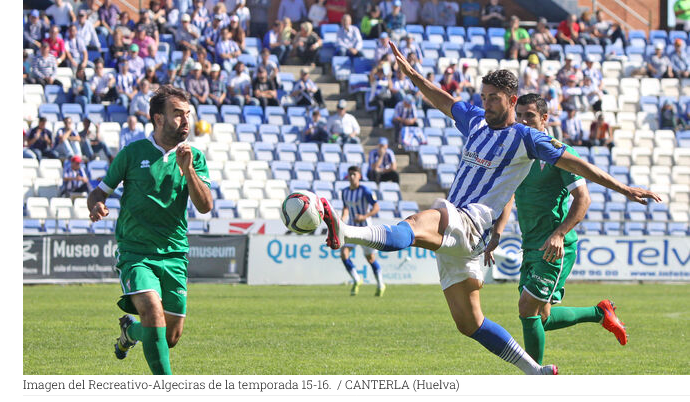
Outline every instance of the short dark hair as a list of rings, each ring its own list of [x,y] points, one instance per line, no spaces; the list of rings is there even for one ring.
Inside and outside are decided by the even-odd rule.
[[[517,95],[518,87],[518,80],[514,73],[508,70],[503,69],[499,70],[491,71],[482,78],[482,84],[495,86],[495,87],[511,96],[513,95]]]
[[[181,89],[174,87],[171,85],[161,85],[150,100],[150,111],[151,121],[155,128],[156,123],[153,117],[156,114],[163,114],[167,100],[171,98],[175,98],[189,103],[190,98],[188,93]]]
[[[352,173],[353,172],[357,172],[361,173],[361,171],[360,167],[356,165],[353,165],[348,168],[348,174]]]
[[[520,96],[517,100],[517,104],[525,106],[526,105],[536,104],[537,111],[541,115],[548,114],[548,107],[545,100],[538,94],[534,93],[530,93]]]

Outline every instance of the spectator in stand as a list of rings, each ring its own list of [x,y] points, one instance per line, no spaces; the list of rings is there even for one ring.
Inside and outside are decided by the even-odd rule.
[[[567,117],[562,122],[562,128],[563,140],[571,146],[582,146],[591,147],[592,145],[589,139],[589,133],[584,131],[582,127],[582,122],[577,114],[577,110],[569,106],[568,106],[563,109],[567,112]]]
[[[129,48],[129,54],[125,57],[128,61],[129,70],[134,77],[137,82],[143,77],[145,69],[146,63],[143,58],[139,56],[139,48],[137,44],[132,44]]]
[[[83,130],[79,134],[81,141],[82,152],[88,160],[94,160],[96,155],[101,151],[108,158],[109,162],[113,162],[113,156],[110,150],[100,136],[100,126],[91,123],[90,118],[84,117],[82,121],[83,125]]]
[[[125,125],[120,132],[119,143],[119,149],[122,150],[126,146],[131,143],[142,139],[146,139],[145,131],[137,128],[137,118],[133,115],[128,116],[126,127]]]
[[[514,15],[510,19],[510,24],[504,35],[505,45],[505,53],[507,59],[525,59],[531,51],[530,37],[528,32],[524,28],[520,27],[520,19]]]
[[[601,112],[601,109],[603,93],[601,89],[593,82],[590,76],[585,76],[583,80],[583,84],[581,88],[582,92],[582,98],[585,110],[591,109],[596,112]]]
[[[156,50],[160,42],[159,29],[157,24],[152,17],[153,11],[145,9],[141,9],[139,12],[139,19],[136,25],[135,30],[137,32],[140,27],[144,27],[145,32],[147,37],[151,37],[155,42]]]
[[[310,20],[314,27],[318,27],[323,24],[328,23],[326,5],[325,7],[326,0],[318,0],[310,6],[307,17]]]
[[[76,20],[75,13],[74,15],[72,4],[68,3],[63,0],[54,0],[54,4],[53,4],[46,9],[45,14],[46,16],[52,18],[53,24],[59,26],[63,34],[69,26],[73,24]]]
[[[541,92],[545,98],[546,97],[546,93],[549,89],[553,89],[555,93],[554,97],[558,99],[559,105],[560,103],[562,95],[562,87],[559,81],[554,79],[554,75],[551,71],[546,71],[543,76],[543,81],[541,85]]]
[[[50,52],[55,58],[58,66],[62,66],[65,61],[66,57],[66,53],[65,49],[64,40],[60,36],[60,31],[58,27],[54,25],[50,28],[49,32],[49,36],[43,41],[48,44]]]
[[[337,54],[341,56],[359,57],[362,47],[362,40],[360,32],[357,27],[352,25],[351,15],[346,14],[342,17],[341,26],[337,34],[336,42]]]
[[[247,0],[247,6],[251,14],[250,27],[248,35],[250,34],[255,37],[260,37],[266,33],[268,29],[268,11],[271,4],[271,0]]]
[[[485,27],[503,27],[504,23],[506,19],[504,7],[499,4],[499,0],[490,0],[488,4],[482,9],[481,17],[481,21]]]
[[[551,33],[547,26],[547,20],[543,17],[538,20],[536,29],[531,36],[531,45],[532,49],[542,61],[546,59],[556,59],[558,56],[558,52],[552,52],[550,46],[557,43],[556,38]]]
[[[531,93],[539,93],[540,86],[539,83],[540,74],[539,65],[539,57],[535,54],[530,54],[528,58],[528,64],[523,73],[522,79],[519,85],[519,89],[518,93],[520,96]]]
[[[221,29],[221,36],[220,41],[216,44],[215,55],[215,60],[220,64],[221,64],[226,71],[232,71],[233,67],[237,62],[237,57],[242,53],[236,42],[232,39],[232,35],[228,27],[226,27]]]
[[[55,57],[50,52],[50,48],[47,42],[43,42],[41,45],[40,53],[32,58],[30,82],[34,84],[39,84],[44,86],[50,84],[63,86],[61,82],[55,79],[57,72],[57,67],[58,65]]]
[[[451,26],[456,25],[456,16],[459,11],[459,7],[457,3],[446,1],[432,0],[428,0],[422,8],[421,17],[422,22],[427,25],[434,25]]]
[[[566,20],[564,20],[559,24],[556,36],[559,44],[566,45],[576,45],[574,44],[586,45],[586,41],[582,40],[579,35],[580,33],[580,25],[576,14],[570,14]]]
[[[178,24],[180,12],[178,7],[177,9],[173,3],[177,0],[164,0],[164,4],[159,0],[152,0],[149,4],[151,19],[157,26],[159,32],[166,33],[172,33],[175,31],[169,28]]]
[[[367,4],[367,14],[362,18],[360,26],[360,31],[364,38],[369,39],[376,39],[381,37],[381,34],[385,32],[385,25],[381,15],[381,11],[379,6],[375,4]]]
[[[292,43],[292,48],[294,49],[297,56],[300,60],[300,64],[314,66],[317,59],[318,53],[322,45],[322,41],[316,32],[314,32],[311,22],[305,21],[300,26],[300,31],[295,37]]]
[[[562,103],[564,108],[569,107],[578,110],[586,110],[586,103],[582,100],[583,94],[582,87],[578,86],[579,81],[576,75],[572,74],[568,79],[566,86],[563,87],[563,99]]]
[[[392,181],[399,184],[399,175],[397,171],[397,164],[394,153],[388,146],[388,139],[385,137],[379,137],[378,146],[370,151],[368,157],[369,168],[367,176],[369,180],[379,183],[382,181]]]
[[[686,125],[676,112],[676,109],[674,104],[665,101],[660,112],[660,116],[659,129],[669,129],[675,131],[686,130]]]
[[[268,75],[266,69],[262,67],[257,67],[256,75],[252,83],[252,89],[253,97],[258,100],[260,104],[264,109],[268,106],[279,106],[280,104],[277,95],[277,89],[275,83],[271,80],[268,79]]]
[[[601,71],[598,67],[594,65],[594,61],[592,57],[586,54],[584,57],[585,66],[582,70],[583,77],[590,77],[592,84],[598,88],[599,90],[603,90],[603,75]]]
[[[670,56],[669,61],[670,61],[673,77],[681,79],[690,77],[690,60],[687,53],[684,48],[685,48],[685,43],[682,39],[678,38],[674,40],[674,52]]]
[[[283,20],[286,17],[290,18],[290,20],[296,23],[300,22],[307,17],[307,12],[304,4],[304,0],[281,0],[278,11],[277,19]]]
[[[27,137],[27,145],[32,152],[36,155],[39,161],[44,157],[52,159],[58,159],[58,154],[53,149],[53,145],[52,132],[46,128],[47,119],[44,117],[40,117],[37,126],[32,129]]]
[[[341,23],[344,16],[347,15],[349,7],[349,0],[326,0],[326,6],[328,23],[335,24]]]
[[[560,100],[557,94],[555,89],[549,88],[545,93],[544,98],[548,108],[548,113],[549,115],[547,123],[547,128],[550,129],[552,136],[560,141],[562,140],[561,124],[561,111]]]
[[[200,37],[200,41],[205,47],[205,48],[213,54],[215,54],[215,48],[217,44],[221,38],[221,24],[222,16],[217,15],[212,18],[211,23],[207,25],[203,32],[202,36]]]
[[[599,44],[599,40],[594,33],[595,29],[591,22],[592,20],[592,14],[590,10],[586,10],[582,12],[582,13],[578,21],[580,28],[580,32],[579,36],[581,39],[582,43],[589,44]]]
[[[192,51],[196,51],[200,36],[200,32],[195,26],[190,23],[191,19],[188,14],[183,14],[181,17],[181,26],[177,29],[175,37],[176,43],[178,47],[183,48],[188,48],[192,50]]]
[[[389,36],[385,31],[381,33],[379,39],[376,43],[376,46],[374,54],[374,61],[377,62],[384,58],[389,64],[393,63],[395,59],[390,46],[389,41]]]
[[[207,79],[203,76],[201,64],[197,62],[188,76],[185,83],[186,90],[190,95],[190,100],[197,111],[200,104],[212,104],[212,102],[208,95],[210,91]]]
[[[309,68],[303,67],[300,72],[300,79],[294,84],[293,89],[290,95],[295,101],[297,105],[311,107],[313,106],[326,107],[322,97],[321,92],[317,85],[309,78]]]
[[[276,55],[280,64],[284,64],[290,51],[289,44],[282,41],[281,36],[283,29],[283,24],[279,19],[273,22],[273,28],[265,34],[263,42],[264,48],[268,48],[272,54]]]
[[[591,140],[593,145],[598,146],[606,146],[610,150],[614,147],[613,138],[613,132],[612,128],[605,120],[603,113],[598,113],[596,120],[591,123],[590,128],[590,133],[589,137]]]
[[[419,126],[421,122],[418,117],[418,113],[415,104],[415,98],[411,95],[406,95],[403,99],[395,105],[392,121],[395,128],[396,138],[401,139],[401,132],[403,127]]]
[[[33,49],[36,53],[40,50],[42,41],[43,41],[49,29],[47,24],[40,18],[40,14],[38,10],[32,10],[29,15],[29,22],[24,26],[23,47]]]
[[[393,73],[392,86],[390,89],[392,94],[392,103],[396,105],[407,95],[415,96],[415,103],[417,105],[421,105],[421,94],[408,77],[399,69],[398,69]],[[417,94],[420,98],[416,98]]]
[[[562,86],[567,85],[569,79],[572,75],[576,75],[576,78],[579,72],[574,63],[571,55],[565,55],[565,61],[564,65],[557,73],[557,79]],[[580,82],[577,79],[576,82]]]
[[[407,35],[403,37],[403,41],[399,48],[404,57],[408,57],[410,53],[415,53],[417,59],[422,59],[422,52],[420,47],[415,43],[413,35]]]
[[[443,90],[453,97],[460,97],[460,87],[458,83],[454,78],[454,71],[452,67],[447,67],[441,79],[440,85]]]
[[[126,58],[119,61],[119,72],[116,77],[116,89],[119,103],[128,109],[129,104],[137,93],[136,82],[136,78],[129,70],[129,62]]]
[[[120,12],[119,8],[109,0],[103,0],[101,6],[98,10],[100,25],[96,28],[99,33],[104,36],[112,35],[113,31],[118,23],[118,19]]]
[[[23,51],[23,83],[26,84],[30,84],[31,82],[31,61],[29,57],[29,53],[26,48]]]
[[[227,27],[230,23],[230,19],[226,8],[224,3],[223,2],[219,2],[213,6],[212,11],[211,18],[213,18],[217,15],[220,15],[222,19],[221,22],[221,28]]]
[[[204,5],[204,0],[195,0],[193,9],[191,13],[191,24],[195,26],[199,31],[203,31],[203,30],[207,25],[211,18],[209,11]]]
[[[81,105],[83,110],[85,110],[86,106],[92,98],[92,91],[89,83],[86,78],[85,67],[80,65],[77,68],[75,75],[72,80],[70,89],[69,91],[70,97],[69,101],[73,103],[77,103]]]
[[[649,56],[645,65],[647,76],[654,78],[673,78],[673,72],[671,62],[668,56],[664,54],[665,46],[659,42],[655,46],[655,53]]]
[[[219,64],[212,64],[210,76],[208,80],[209,82],[209,99],[218,107],[224,104],[226,99],[227,93],[226,84],[225,80],[221,74],[221,68]]]
[[[62,178],[63,181],[60,190],[60,197],[82,196],[90,190],[89,185],[89,180],[85,168],[82,164],[83,161],[81,155],[74,155],[69,158],[70,162],[69,166],[65,165]]]
[[[94,0],[87,0],[81,3],[81,5],[77,8],[79,12],[84,11],[86,14],[86,20],[95,29],[101,26],[99,11],[101,5]]]
[[[260,58],[259,62],[257,66],[263,66],[266,70],[268,74],[269,79],[273,81],[277,88],[282,86],[279,74],[280,70],[279,66],[272,60],[270,58],[271,53],[268,48],[263,48],[260,53]]]
[[[627,47],[627,42],[625,33],[619,24],[606,20],[604,16],[603,11],[600,9],[595,12],[595,20],[592,28],[592,37],[598,40],[598,44],[602,46],[607,46],[613,44],[620,38],[623,47]]]
[[[121,31],[115,29],[112,39],[112,43],[109,48],[109,51],[111,56],[111,60],[115,61],[121,58],[126,56],[127,52],[129,46],[124,43],[123,39],[123,35]]]
[[[469,69],[469,63],[463,62],[462,66],[458,63],[454,69],[453,78],[458,84],[461,92],[465,92],[471,97],[475,92],[475,88],[473,84],[474,77],[472,75]]]
[[[385,108],[395,106],[394,100],[391,89],[393,86],[390,72],[387,74],[382,62],[371,70],[369,78],[370,84],[370,93],[368,101],[368,104],[375,106],[376,110],[374,116],[374,127],[380,127],[384,125],[383,116]]]
[[[58,155],[61,158],[67,159],[75,155],[81,155],[80,138],[73,125],[71,117],[65,117],[63,120],[64,126],[56,131],[55,138],[53,142],[53,149]]]
[[[65,43],[65,51],[67,66],[71,68],[75,71],[80,66],[84,68],[86,67],[88,60],[88,55],[85,43],[83,41],[78,35],[76,25],[71,25],[68,29],[68,34]]]
[[[134,97],[130,105],[129,110],[130,115],[135,116],[140,123],[145,124],[150,122],[149,109],[149,104],[150,100],[154,94],[151,90],[151,86],[148,80],[142,79],[139,86],[140,89]]]
[[[391,36],[393,40],[397,41],[401,38],[406,35],[406,19],[405,14],[401,12],[401,0],[393,0],[393,8],[391,13],[387,15],[384,19],[386,26],[387,30]]]
[[[201,64],[202,68],[202,72],[204,76],[208,78],[210,76],[212,64],[213,64],[208,58],[208,54],[206,50],[203,46],[199,46],[197,54],[197,62]]]
[[[154,38],[153,38],[147,34],[146,27],[143,25],[138,25],[136,29],[136,33],[132,43],[137,45],[139,49],[138,56],[144,59],[150,58],[155,60],[157,51],[157,44]]]
[[[249,33],[249,31],[251,16],[249,8],[245,6],[246,0],[238,0],[237,5],[238,3],[238,8],[236,9],[235,14],[239,19],[239,25],[244,31],[247,36]]]
[[[118,31],[122,32],[125,43],[130,44],[132,39],[134,35],[135,25],[134,21],[131,19],[129,13],[126,11],[122,11],[119,15],[118,21],[115,27],[114,31]]]
[[[673,8],[676,21],[675,30],[690,32],[690,1],[686,0],[676,0]]]
[[[408,62],[414,69],[415,70],[421,74],[423,73],[423,67],[419,58],[418,58],[416,53],[412,52],[408,54],[407,59]]]
[[[417,24],[419,20],[419,15],[421,7],[420,0],[402,0],[401,8],[404,15],[406,24]]]
[[[176,75],[182,78],[186,78],[186,77],[192,69],[196,62],[192,56],[192,50],[189,48],[184,48],[182,51],[182,58],[179,62],[179,64],[175,66],[177,73]]]
[[[88,14],[86,10],[79,10],[76,24],[78,36],[83,40],[89,50],[100,50],[100,43],[98,39],[96,31],[92,23],[88,19]]]
[[[240,21],[238,16],[234,15],[230,17],[229,29],[232,35],[232,39],[236,42],[242,53],[246,52],[245,51],[245,39],[246,33],[240,25]]]
[[[317,107],[312,110],[311,116],[308,120],[303,133],[303,142],[325,143],[329,142],[329,134],[327,130],[327,122],[321,116],[320,110]]]
[[[239,61],[234,67],[234,74],[230,79],[227,86],[228,92],[228,98],[231,104],[238,105],[242,107],[245,105],[259,105],[259,101],[251,96],[251,87],[252,82],[251,78],[247,72],[246,67],[243,62]]]
[[[338,142],[342,144],[353,143],[360,143],[359,135],[360,133],[360,127],[355,117],[346,112],[347,102],[345,99],[339,99],[337,106],[337,111],[329,117],[326,129],[332,138],[335,136],[340,136]]]
[[[90,81],[90,86],[93,96],[92,103],[100,103],[104,101],[113,101],[117,99],[117,92],[115,87],[116,79],[110,74],[105,72],[103,60],[99,58],[95,62],[95,71]]]

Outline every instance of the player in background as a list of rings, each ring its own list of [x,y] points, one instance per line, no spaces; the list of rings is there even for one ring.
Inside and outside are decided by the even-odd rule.
[[[200,213],[208,213],[213,205],[206,161],[203,153],[186,143],[190,127],[189,95],[185,91],[166,85],[160,87],[150,101],[150,113],[154,130],[152,137],[130,143],[117,154],[102,182],[90,194],[87,201],[92,222],[97,222],[109,214],[104,202],[122,181],[124,188],[116,230],[118,247],[116,267],[118,271],[123,294],[117,304],[127,314],[119,319],[121,333],[115,345],[115,354],[118,359],[124,359],[129,351],[138,341],[142,341],[145,358],[153,374],[172,374],[168,350],[176,345],[182,333],[186,312],[187,288],[187,257],[188,248],[186,210],[189,197]],[[139,314],[141,321],[137,322],[131,314]]]
[[[374,225],[366,227],[356,227],[344,224],[333,211],[327,200],[322,200],[324,204],[324,219],[329,229],[327,244],[336,250],[346,243],[359,244],[385,251],[395,251],[414,246],[435,250],[441,285],[456,326],[461,333],[474,339],[490,351],[528,374],[558,374],[554,365],[542,366],[536,363],[517,343],[504,328],[485,317],[481,310],[479,293],[484,277],[479,258],[486,246],[486,240],[493,225],[517,187],[527,175],[534,159],[540,159],[620,192],[630,199],[645,204],[647,198],[660,199],[657,195],[647,190],[629,187],[619,182],[600,169],[568,153],[560,142],[534,129],[516,123],[514,110],[517,99],[518,80],[510,71],[502,70],[491,72],[482,78],[481,98],[485,109],[475,107],[466,102],[458,101],[426,79],[412,68],[392,41],[391,47],[399,67],[433,105],[455,121],[457,127],[467,138],[458,172],[446,200],[438,199],[431,208],[416,214],[395,225]]]
[[[529,173],[514,193],[522,237],[523,257],[519,285],[520,297],[518,305],[520,319],[522,323],[525,350],[537,363],[542,364],[545,342],[545,331],[563,328],[583,322],[601,322],[602,326],[614,334],[621,345],[627,344],[627,335],[624,327],[615,314],[613,304],[610,300],[603,300],[595,307],[551,307],[552,304],[560,303],[565,293],[564,285],[576,260],[578,236],[573,228],[583,220],[590,203],[589,193],[585,181],[582,177],[541,161],[533,163]],[[516,115],[517,122],[545,133],[548,119],[548,108],[545,100],[536,94],[527,94],[517,98]],[[498,245],[503,230],[508,221],[512,206],[512,199],[507,204],[492,230],[492,236],[485,251],[484,264],[494,263],[492,252]],[[579,156],[573,148],[565,144],[566,152]],[[568,207],[569,195],[573,196],[572,206]]]
[[[374,198],[370,189],[366,186],[360,185],[360,181],[362,178],[361,169],[357,166],[350,166],[348,169],[348,179],[350,186],[342,189],[342,199],[344,204],[342,220],[348,222],[348,224],[359,227],[371,225],[371,217],[378,213],[379,209],[379,205]],[[358,294],[360,286],[362,282],[350,257],[350,253],[356,245],[352,244],[345,244],[341,249],[341,259],[354,283],[351,289],[351,295],[354,296]],[[374,249],[365,246],[361,246],[368,263],[371,265],[377,284],[375,296],[383,296],[385,288],[382,277],[380,265],[375,258]]]

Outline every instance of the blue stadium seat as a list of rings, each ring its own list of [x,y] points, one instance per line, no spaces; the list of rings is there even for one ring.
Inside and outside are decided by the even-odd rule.
[[[54,233],[59,234],[64,234],[69,233],[68,221],[63,219],[58,220],[52,219],[46,219],[44,225],[46,233],[50,234]]]
[[[56,122],[61,120],[61,114],[59,105],[55,103],[45,103],[38,106],[38,117],[44,117],[50,122]],[[80,120],[71,119],[76,123]]]
[[[69,233],[76,234],[85,234],[91,232],[91,224],[90,220],[82,219],[71,219],[68,224]]]
[[[200,104],[197,110],[197,115],[199,120],[204,120],[210,124],[214,124],[220,121],[218,108],[214,105]]]
[[[440,56],[441,48],[441,43],[437,42],[423,41],[421,44],[421,48],[424,58],[429,58],[436,59]],[[435,67],[435,60],[431,65]]]
[[[394,182],[382,181],[379,185],[379,189],[380,199],[382,200],[394,202],[396,203],[402,199],[402,196],[399,184]]]
[[[457,165],[446,163],[439,163],[437,167],[437,181],[440,186],[445,190],[449,190],[453,183],[457,172]]]
[[[683,236],[687,235],[689,230],[689,226],[687,222],[669,222],[668,225],[667,230],[669,235],[672,235]]]
[[[432,42],[443,43],[446,39],[446,32],[444,26],[432,25],[428,25],[425,29],[426,40]]]
[[[669,32],[669,43],[673,44],[675,40],[676,39],[680,39],[687,43],[688,39],[688,35],[687,32],[683,31],[678,31],[674,30]]]
[[[23,222],[23,233],[24,235],[31,234],[40,234],[43,230],[43,226],[40,220],[36,219],[24,219]]]
[[[280,130],[279,126],[271,124],[263,124],[259,126],[259,130],[258,137],[259,141],[272,144],[276,144],[280,142]]]
[[[590,153],[590,151],[588,147],[582,146],[573,146],[573,148],[581,158],[587,159],[589,157]]]
[[[372,59],[368,59],[360,57],[354,59],[353,64],[353,69],[354,73],[359,74],[368,74],[372,69],[374,65],[374,61]]]
[[[254,158],[255,160],[270,161],[274,160],[274,145],[270,143],[262,142],[256,142],[253,144]]]
[[[592,61],[597,62],[602,62],[604,57],[604,50],[602,46],[598,45],[587,45],[585,48],[585,55],[587,55]]]
[[[484,48],[483,44],[479,44],[465,43],[463,46],[463,54],[468,58],[472,58],[479,59],[484,58]]]
[[[337,33],[340,28],[338,24],[324,24],[320,26],[320,35],[322,39],[323,37],[323,42],[336,42]]]
[[[385,107],[383,116],[384,124],[384,128],[394,128],[392,120],[395,112],[393,108],[386,108]]]
[[[645,225],[643,222],[625,222],[624,225],[624,234],[630,236],[644,235]]]
[[[335,76],[336,80],[341,81],[347,80],[352,71],[352,67],[351,60],[348,56],[333,56],[331,63],[333,75]]]
[[[107,121],[105,107],[103,104],[87,104],[85,110],[85,116],[89,118],[93,124],[98,124]]]
[[[638,221],[642,222],[647,220],[647,206],[634,202],[628,202],[626,205],[626,219],[633,221]]]
[[[300,161],[304,161],[308,162],[315,163],[319,161],[319,149],[317,144],[313,143],[300,143],[298,146],[298,157]]]
[[[630,46],[639,47],[643,47],[647,45],[647,39],[645,31],[641,30],[629,30],[628,33],[628,41]]]
[[[440,147],[443,143],[443,129],[436,127],[425,127],[423,130],[424,134],[426,137],[428,145],[432,145]]]
[[[606,221],[608,222],[604,222],[604,229],[603,231],[605,235],[609,236],[616,235],[620,235],[622,234],[621,227],[621,223],[619,222],[614,222]]]
[[[379,211],[376,216],[377,217],[383,219],[394,219],[397,217],[396,212],[396,203],[391,201],[383,200],[378,200],[377,202],[379,206]]]
[[[290,143],[298,142],[301,138],[301,128],[297,126],[291,125],[285,125],[281,127],[281,142]]]
[[[460,163],[461,151],[460,147],[453,145],[442,145],[439,149],[440,158],[442,163],[452,164],[452,165],[456,166]]]
[[[222,105],[220,109],[220,113],[221,115],[222,121],[226,123],[239,124],[241,123],[241,119],[242,109],[237,105]]]
[[[676,134],[676,138],[678,147],[682,147],[685,148],[690,147],[690,130],[686,130],[686,131],[677,132]]]
[[[335,198],[335,195],[333,187],[333,182],[326,181],[320,180],[315,180],[312,182],[312,186],[311,190],[317,195],[318,198],[326,197],[324,198],[330,199]]]
[[[656,236],[663,236],[667,234],[667,226],[665,222],[647,222],[646,225],[646,231],[645,231],[647,235]]]
[[[242,62],[243,63],[244,63],[247,68],[255,68],[257,65],[257,56],[250,54],[240,54],[237,58],[237,60]]]
[[[110,219],[108,220],[102,220],[95,222],[91,224],[91,231],[95,234],[110,234],[114,233],[115,229],[115,220]]]
[[[456,127],[448,127],[444,129],[444,145],[453,145],[457,146],[462,147],[464,143],[464,140],[462,134]]]
[[[361,144],[343,144],[343,160],[349,163],[358,165],[365,163],[365,157],[364,150]],[[362,175],[366,177],[365,173],[363,168]]]
[[[44,91],[44,95],[47,103],[54,103],[59,105],[67,102],[67,97],[64,91],[62,86],[56,85],[45,85]]]
[[[253,124],[258,125],[262,124],[264,119],[263,118],[264,114],[261,106],[245,105],[242,111],[243,118],[245,123]]]
[[[337,181],[338,177],[337,172],[337,166],[335,163],[327,162],[318,162],[316,165],[316,175],[317,179],[326,181],[333,182]]]
[[[304,190],[311,191],[311,187],[310,182],[303,180],[294,179],[290,181],[289,186],[289,190],[291,193],[300,190]]]
[[[625,49],[625,53],[628,57],[629,61],[643,62],[645,58],[645,48],[642,46],[638,46],[630,45]]]
[[[351,93],[360,92],[369,87],[369,80],[367,75],[362,73],[354,73],[349,76],[348,83],[348,92]]]
[[[117,104],[111,104],[106,107],[106,111],[108,116],[108,121],[112,122],[116,122],[122,124],[126,122],[129,114],[127,110],[123,105]]]
[[[463,43],[455,42],[444,42],[441,47],[442,52],[444,57],[457,60],[463,56]]]
[[[606,217],[608,220],[621,221],[625,218],[625,214],[626,204],[618,202],[607,202],[605,209]]]
[[[269,124],[276,125],[281,125],[285,123],[285,119],[286,113],[282,106],[267,106],[265,112],[265,122]]]
[[[349,181],[345,180],[339,180],[334,183],[334,190],[335,194],[338,199],[342,199],[342,190],[350,186]]]
[[[428,109],[426,117],[428,123],[428,127],[443,129],[447,127],[448,117],[444,113],[437,109]]]
[[[398,213],[399,218],[405,218],[419,212],[419,207],[416,201],[412,201],[400,200],[397,207]]]
[[[651,30],[649,33],[649,44],[654,45],[658,43],[660,43],[664,45],[665,46],[669,44],[669,36],[666,30]]]
[[[583,234],[601,234],[603,226],[601,222],[600,222],[583,221],[581,225],[582,229]]]
[[[341,162],[338,167],[338,179],[341,180],[347,180],[348,173],[348,169],[351,165],[350,163],[346,162]]]
[[[283,180],[287,182],[291,180],[292,176],[293,166],[292,161],[286,160],[275,160],[270,164],[273,178],[277,180]],[[277,145],[276,150],[277,152],[279,145],[288,145],[288,144],[279,144]],[[290,146],[295,144],[289,144]]]
[[[419,164],[422,168],[427,170],[436,169],[438,165],[439,159],[438,154],[439,148],[434,146],[426,145],[420,145],[418,150],[418,154]]]
[[[255,124],[245,123],[235,125],[236,136],[239,142],[245,142],[252,143],[256,141],[257,130],[257,126]]]
[[[188,224],[187,231],[190,234],[203,234],[207,232],[206,221],[198,219],[194,219],[192,220],[188,220]]]
[[[321,157],[320,159],[325,162],[337,163],[341,163],[342,150],[340,144],[329,143],[325,143],[321,145],[320,155]]]
[[[448,26],[446,29],[447,36],[448,38],[448,42],[458,42],[461,44],[463,44],[467,36],[466,30],[465,30],[464,26]]]
[[[424,27],[420,25],[410,24],[405,27],[407,35],[413,37],[415,42],[417,43],[421,43],[424,39]]]

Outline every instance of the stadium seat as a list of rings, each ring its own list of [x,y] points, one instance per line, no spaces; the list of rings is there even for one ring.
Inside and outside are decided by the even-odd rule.
[[[289,185],[289,189],[290,193],[300,190],[304,190],[311,191],[311,185],[309,181],[294,179],[290,181]]]
[[[412,201],[400,200],[398,203],[398,216],[403,219],[416,213],[419,212],[419,207],[416,201]]]
[[[52,103],[43,103],[38,108],[38,116],[46,118],[48,122],[56,122],[61,120],[60,108],[58,104]]]
[[[220,121],[218,108],[214,105],[200,104],[197,110],[197,116],[199,120],[204,120],[210,124],[214,124]]]
[[[298,146],[298,156],[300,161],[303,161],[315,163],[319,161],[319,149],[317,144],[313,143],[300,143]]]
[[[236,105],[222,105],[220,111],[222,121],[226,123],[239,124],[241,123],[241,117],[242,111],[240,107]]]
[[[61,220],[49,219],[45,221],[45,232],[48,234],[65,234],[69,233],[68,220]]]
[[[129,114],[126,108],[119,104],[111,104],[106,107],[106,110],[108,118],[107,120],[111,122],[116,122],[120,124],[124,124],[127,120]]]
[[[445,145],[452,145],[456,146],[461,147],[463,146],[464,142],[462,135],[459,130],[455,127],[449,127],[444,129],[444,139]]]
[[[427,145],[433,145],[439,147],[443,145],[443,132],[441,128],[433,127],[425,127],[423,130],[427,140]]]
[[[266,123],[272,125],[279,126],[285,123],[285,117],[286,113],[282,106],[267,106],[265,111],[265,115]]]
[[[64,91],[62,86],[56,85],[46,85],[44,90],[44,94],[46,103],[52,103],[60,105],[61,104],[67,102],[67,97]]]
[[[258,218],[259,201],[254,199],[241,199],[237,201],[237,210],[238,218],[243,219],[254,219]]]
[[[334,191],[333,182],[318,180],[313,180],[311,191],[316,194],[319,199],[323,197],[329,199],[335,198]]]
[[[396,219],[396,203],[390,201],[380,200],[376,203],[378,203],[379,207],[379,211],[376,216],[381,219]]]
[[[242,188],[242,195],[244,199],[262,200],[266,198],[265,191],[264,191],[266,180],[256,180],[248,179],[243,182]]]
[[[436,169],[439,161],[438,154],[439,149],[436,147],[428,145],[420,145],[418,152],[419,163],[422,168],[427,170],[432,169]]]
[[[258,161],[270,161],[274,160],[274,146],[272,143],[264,142],[255,142],[253,145],[254,159]]]
[[[286,143],[280,142],[276,144],[275,153],[275,159],[283,161],[294,162],[297,158],[297,145],[294,143]]]
[[[288,143],[294,143],[299,141],[301,137],[301,131],[300,127],[292,125],[285,125],[281,127],[281,142]]]
[[[288,194],[288,190],[287,181],[280,179],[271,179],[266,181],[264,189],[265,194],[267,199],[272,199],[276,200],[283,201]]]
[[[306,181],[310,182],[315,179],[315,167],[314,163],[317,161],[296,161],[293,166],[293,170],[295,179],[302,181]]]
[[[316,179],[324,181],[333,182],[337,181],[338,177],[337,170],[337,166],[335,163],[327,162],[318,162],[316,165]]]
[[[337,163],[341,163],[341,156],[343,152],[339,144],[325,143],[321,145],[320,155],[320,159],[325,162]]]
[[[380,199],[382,200],[394,202],[396,203],[402,199],[402,196],[399,184],[394,182],[380,182],[379,187]]]
[[[282,199],[264,199],[259,201],[259,216],[264,219],[276,220],[280,220],[281,213]]]
[[[351,164],[359,165],[365,162],[364,150],[361,144],[344,144],[343,147],[344,161],[345,161]]]
[[[441,163],[455,165],[453,166],[458,166],[460,162],[461,155],[461,151],[460,147],[452,145],[444,145],[439,148],[439,152]]]
[[[89,118],[93,124],[99,124],[107,121],[107,118],[104,104],[87,104],[85,110],[85,116]]]

